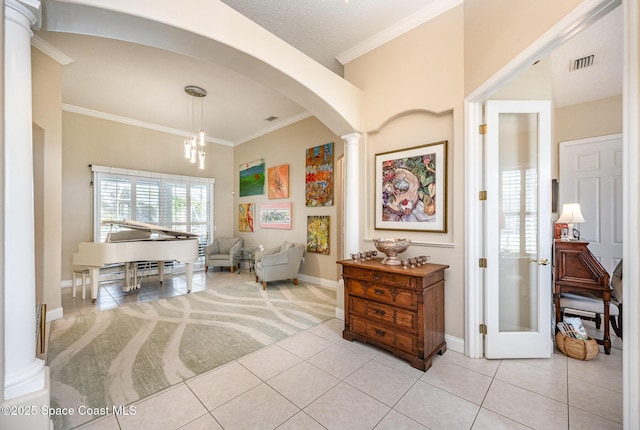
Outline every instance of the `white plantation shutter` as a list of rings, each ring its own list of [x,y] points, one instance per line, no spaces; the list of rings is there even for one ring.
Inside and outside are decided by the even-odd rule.
[[[135,182],[134,192],[135,190],[135,204],[136,220],[153,224],[160,224],[160,180],[151,180],[137,179]]]
[[[201,257],[203,247],[213,239],[213,193],[215,181],[213,179],[183,176],[123,169],[92,165],[94,190],[94,241],[104,241],[111,227],[107,225],[102,225],[102,221],[121,221],[129,219],[153,224],[174,229],[199,234],[200,240]]]
[[[502,218],[502,227],[500,248],[502,252],[525,253],[535,253],[537,248],[536,238],[537,224],[537,177],[535,169],[526,169],[523,175],[521,170],[509,170],[502,172],[501,206]],[[523,202],[525,211],[520,209]],[[522,229],[524,226],[524,235]]]

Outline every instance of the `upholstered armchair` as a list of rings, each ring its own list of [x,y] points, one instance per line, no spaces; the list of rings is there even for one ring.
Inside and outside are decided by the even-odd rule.
[[[297,276],[301,266],[306,246],[303,244],[285,242],[281,245],[264,251],[256,252],[255,259],[255,264],[256,282],[261,281],[263,286],[263,290],[266,290],[267,282],[279,280],[293,279],[294,285],[298,284]]]
[[[243,243],[243,238],[232,237],[234,238],[217,238],[210,244],[205,247],[205,274],[208,270],[209,266],[214,267],[229,267],[231,272],[233,272],[235,267],[237,257],[240,253]]]

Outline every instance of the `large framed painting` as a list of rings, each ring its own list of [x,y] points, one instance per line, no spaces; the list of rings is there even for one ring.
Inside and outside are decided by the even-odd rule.
[[[244,203],[239,205],[238,224],[238,230],[241,232],[254,232],[254,203]]]
[[[268,181],[267,179],[268,187],[268,199],[280,199],[289,197],[289,165],[287,164],[277,166],[268,168]]]
[[[447,232],[446,168],[447,164],[447,140],[417,147],[382,153],[375,155],[375,203],[375,229],[423,231],[428,232]]]
[[[330,254],[329,240],[330,228],[330,216],[307,216],[307,251],[310,252],[323,254],[327,255]]]
[[[322,145],[306,149],[306,186],[305,190],[306,206],[329,206],[333,205],[333,194],[334,182],[333,175],[334,163],[333,142]]]
[[[292,203],[278,203],[260,204],[260,227],[267,229],[292,229]]]
[[[265,164],[264,159],[262,159],[242,164],[239,167],[239,197],[264,194],[265,172]]]

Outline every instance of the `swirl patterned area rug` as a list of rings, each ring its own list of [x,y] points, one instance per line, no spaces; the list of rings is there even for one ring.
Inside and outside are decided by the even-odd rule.
[[[108,408],[124,406],[320,323],[334,316],[336,294],[334,290],[303,283],[296,286],[289,282],[273,282],[265,292],[259,283],[248,282],[237,285],[221,287],[184,295],[56,320],[52,322],[49,337],[48,357],[51,379],[51,408]],[[90,415],[81,416],[53,416],[55,428],[70,428],[92,419]]]

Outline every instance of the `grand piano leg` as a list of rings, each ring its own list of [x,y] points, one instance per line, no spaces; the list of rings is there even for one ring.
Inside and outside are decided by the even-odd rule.
[[[100,269],[99,267],[91,267],[90,270],[91,293],[91,297],[92,303],[96,303],[95,302],[97,298],[99,285]]]
[[[163,284],[164,276],[164,266],[165,262],[163,261],[158,261],[157,263],[159,279],[160,283]]]
[[[187,292],[190,293],[192,286],[193,268],[193,264],[192,262],[188,262],[184,265],[186,265],[187,288]]]

